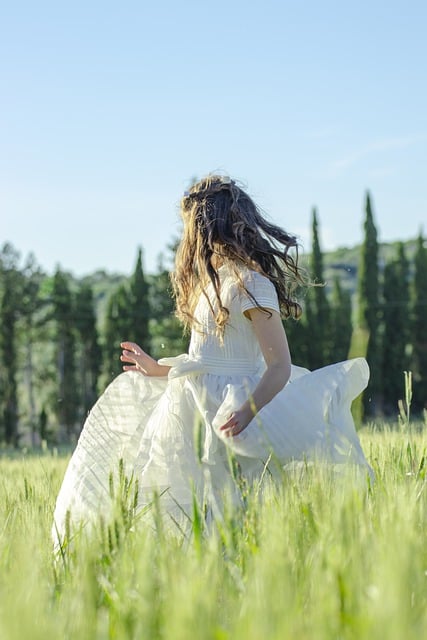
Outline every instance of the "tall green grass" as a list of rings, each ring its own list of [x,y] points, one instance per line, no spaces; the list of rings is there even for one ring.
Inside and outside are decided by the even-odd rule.
[[[131,494],[112,523],[99,523],[91,538],[77,536],[57,559],[53,558],[50,534],[54,502],[67,460],[48,456],[0,461],[0,639],[9,640],[163,638],[168,640],[196,638],[213,640],[308,639],[384,638],[397,640],[427,637],[427,486],[427,436],[423,430],[372,428],[362,434],[362,444],[375,471],[377,480],[372,484],[351,469],[341,474],[327,467],[299,465],[287,471],[274,484],[266,475],[262,487],[240,484],[241,505],[226,505],[224,519],[207,529],[200,504],[195,503],[191,536],[169,531],[153,505],[153,512],[132,521]]]

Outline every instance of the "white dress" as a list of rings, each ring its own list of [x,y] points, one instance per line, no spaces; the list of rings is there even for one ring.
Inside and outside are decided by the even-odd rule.
[[[370,471],[359,443],[350,411],[351,402],[367,385],[369,372],[366,360],[359,358],[331,365],[312,372],[293,366],[290,382],[256,416],[242,433],[232,438],[223,437],[219,429],[234,409],[238,409],[256,387],[265,367],[262,355],[250,321],[243,312],[255,306],[252,299],[239,288],[232,274],[225,266],[219,269],[221,284],[221,297],[230,314],[222,343],[216,336],[214,320],[206,298],[201,295],[195,314],[201,327],[193,332],[188,354],[162,359],[159,363],[172,367],[167,378],[147,377],[137,372],[124,372],[113,381],[99,399],[89,414],[66,472],[57,500],[54,518],[54,535],[64,536],[66,518],[75,524],[92,520],[100,514],[108,516],[111,506],[110,489],[111,473],[116,474],[121,459],[126,473],[138,481],[138,508],[143,508],[150,504],[156,491],[163,511],[175,520],[183,513],[191,514],[194,492],[200,498],[221,500],[221,490],[230,480],[230,451],[244,475],[250,477],[262,473],[268,460],[270,466],[284,465],[295,460],[323,460],[334,463],[352,462]],[[242,275],[246,287],[261,306],[279,311],[276,289],[267,278],[253,271],[245,270]]]

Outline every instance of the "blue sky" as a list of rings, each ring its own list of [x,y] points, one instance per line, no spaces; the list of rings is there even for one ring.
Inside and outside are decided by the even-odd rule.
[[[100,268],[126,273],[133,269],[138,244],[144,249],[146,271],[155,271],[158,256],[179,232],[178,202],[190,179],[218,169],[240,179],[273,221],[300,235],[305,250],[309,250],[311,210],[317,206],[323,249],[354,245],[362,240],[363,202],[367,188],[371,192],[380,240],[387,241],[414,237],[427,219],[427,4],[423,2],[328,2],[272,0],[128,2],[17,2],[0,8],[0,243],[10,241],[25,255],[32,250],[43,268],[51,272],[58,264],[80,276]]]

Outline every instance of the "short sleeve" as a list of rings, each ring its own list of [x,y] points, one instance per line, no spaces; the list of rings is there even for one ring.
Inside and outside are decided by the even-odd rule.
[[[247,291],[243,290],[241,293],[241,308],[242,312],[255,308],[258,306],[263,307],[280,312],[280,307],[276,290],[273,284],[268,278],[257,272],[253,271],[249,271],[243,275],[243,283]],[[250,297],[247,292],[251,293]]]

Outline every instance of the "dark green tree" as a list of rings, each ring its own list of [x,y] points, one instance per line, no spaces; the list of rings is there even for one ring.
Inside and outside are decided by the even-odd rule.
[[[288,342],[293,363],[299,366],[309,368],[308,350],[308,346],[310,343],[308,327],[303,316],[303,318],[296,320],[292,318],[288,318],[282,322],[287,336]]]
[[[73,299],[68,278],[61,270],[57,269],[53,279],[52,294],[52,315],[55,326],[56,365],[57,375],[57,387],[55,392],[56,400],[54,406],[60,429],[65,429],[66,435],[71,436],[77,421],[80,401],[77,390],[76,369],[75,319]]]
[[[94,403],[97,395],[97,384],[101,366],[101,354],[99,346],[99,339],[96,319],[94,299],[92,287],[88,284],[82,284],[77,291],[75,301],[75,324],[78,340],[78,364],[80,393],[83,415],[85,415]]]
[[[10,244],[5,244],[0,255],[0,379],[0,416],[2,437],[7,444],[17,446],[18,442],[18,404],[17,381],[17,363],[18,359],[17,338],[19,311],[19,305],[22,287],[22,276],[18,267],[19,255]]]
[[[413,282],[411,335],[412,349],[412,362],[411,367],[413,371],[413,395],[414,411],[420,411],[427,408],[427,247],[421,231],[417,239],[416,250],[414,260],[414,277]]]
[[[39,390],[40,378],[36,369],[35,351],[40,347],[44,337],[43,332],[44,318],[41,311],[46,308],[47,300],[41,296],[41,286],[45,276],[31,253],[27,259],[23,269],[23,281],[20,308],[20,330],[24,361],[24,386],[26,391],[27,409],[27,420],[30,430],[33,447],[37,444],[36,435],[39,430],[39,414],[41,407],[37,405],[40,398]]]
[[[151,346],[151,355],[157,359],[169,355],[176,355],[186,351],[188,347],[188,336],[183,335],[183,327],[175,315],[175,302],[173,296],[169,272],[166,268],[161,257],[158,266],[158,272],[152,278],[150,288],[151,317],[150,324]],[[175,252],[175,245],[171,245],[169,248],[171,252]]]
[[[142,251],[139,247],[135,269],[128,283],[120,285],[110,297],[107,306],[104,328],[104,348],[103,383],[107,383],[122,371],[122,365],[120,361],[120,343],[124,341],[132,341],[138,343],[145,351],[150,352],[150,334],[149,330],[150,310],[149,285],[143,271],[142,260]]]
[[[329,358],[330,348],[329,307],[324,280],[323,265],[323,255],[320,247],[319,234],[319,227],[317,217],[317,212],[313,208],[312,219],[312,249],[309,268],[310,275],[315,285],[307,292],[306,307],[306,319],[308,328],[307,337],[307,355],[308,365],[310,369],[316,369],[326,364]]]
[[[383,302],[383,322],[384,326],[382,352],[382,386],[383,408],[387,414],[396,414],[398,409],[398,400],[404,398],[404,371],[408,369],[409,362],[407,352],[410,308],[409,303],[409,264],[405,255],[403,243],[399,243],[397,257],[386,264],[384,271]]]
[[[348,357],[353,328],[352,323],[352,305],[350,292],[342,287],[339,278],[335,278],[332,295],[330,328],[331,332],[331,342],[333,346],[333,360],[340,361],[344,360]]]
[[[366,217],[364,225],[365,236],[362,244],[358,280],[358,325],[360,329],[368,333],[368,340],[366,357],[369,365],[371,374],[369,384],[364,396],[364,408],[366,414],[374,414],[378,409],[380,387],[381,357],[379,341],[379,326],[381,314],[380,299],[378,256],[378,246],[377,233],[373,217],[370,194],[366,193]]]
[[[142,250],[140,247],[138,251],[136,264],[134,272],[130,279],[129,290],[130,332],[126,339],[138,343],[146,351],[150,352],[150,336],[149,331],[150,309],[149,286],[143,271],[142,260]]]
[[[133,323],[134,319],[130,313],[131,303],[128,288],[125,284],[122,284],[111,294],[107,304],[105,319],[103,349],[104,354],[103,363],[103,385],[107,384],[117,375],[122,372],[122,365],[120,359],[120,343],[125,340],[131,340],[133,336]]]

